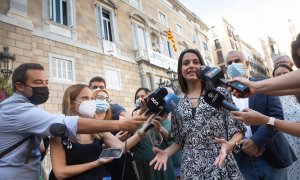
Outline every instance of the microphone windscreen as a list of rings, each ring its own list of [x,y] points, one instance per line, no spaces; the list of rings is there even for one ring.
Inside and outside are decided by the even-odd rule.
[[[162,88],[159,88],[156,92],[155,94],[159,94],[161,97],[165,97],[169,92],[168,93],[168,88],[166,87]]]
[[[164,99],[166,103],[165,106],[165,113],[167,114],[173,111],[173,110],[177,105],[179,102],[179,97],[177,95],[173,94],[169,94],[165,96]]]
[[[225,100],[225,96],[220,92],[214,89],[210,89],[205,93],[204,98],[205,102],[210,105],[216,108],[220,108],[222,105],[222,101]]]
[[[166,102],[165,101],[161,96],[157,94],[153,94],[152,96],[149,96],[149,98],[147,102],[147,106],[149,110],[153,113],[157,113],[163,110]]]
[[[200,68],[199,66],[196,72],[196,76],[197,74],[198,79],[200,79],[204,81],[206,81],[205,73],[206,73],[212,68],[210,67],[205,65],[201,65]]]
[[[55,123],[51,125],[49,131],[50,132],[52,136],[57,137],[61,137],[66,134],[67,129],[66,125],[61,123]]]

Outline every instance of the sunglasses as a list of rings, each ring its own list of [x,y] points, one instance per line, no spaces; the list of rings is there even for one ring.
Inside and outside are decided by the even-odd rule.
[[[92,86],[91,89],[93,90],[97,89],[101,89],[102,90],[106,88],[103,86]]]
[[[234,60],[233,60],[229,62],[226,63],[229,65],[230,65],[234,62],[235,63],[241,63],[243,61],[240,59],[236,59]]]
[[[95,99],[102,100],[106,100],[109,104],[112,100],[108,97],[106,97],[102,95],[97,95]]]

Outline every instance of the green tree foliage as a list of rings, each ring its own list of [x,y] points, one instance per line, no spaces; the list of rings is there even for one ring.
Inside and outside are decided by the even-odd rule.
[[[0,77],[0,91],[4,91],[7,96],[11,96],[13,93],[12,87],[11,84],[9,84],[8,80],[2,77]]]

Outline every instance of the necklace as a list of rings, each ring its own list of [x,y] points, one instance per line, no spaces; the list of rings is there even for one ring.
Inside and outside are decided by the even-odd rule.
[[[192,100],[193,99],[199,99],[199,97],[187,97]]]

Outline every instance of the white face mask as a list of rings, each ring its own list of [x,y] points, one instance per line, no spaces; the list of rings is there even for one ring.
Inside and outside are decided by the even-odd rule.
[[[84,101],[80,104],[79,109],[79,111],[80,115],[88,118],[92,118],[94,116],[96,109],[96,104],[94,100],[87,100],[89,101]]]

